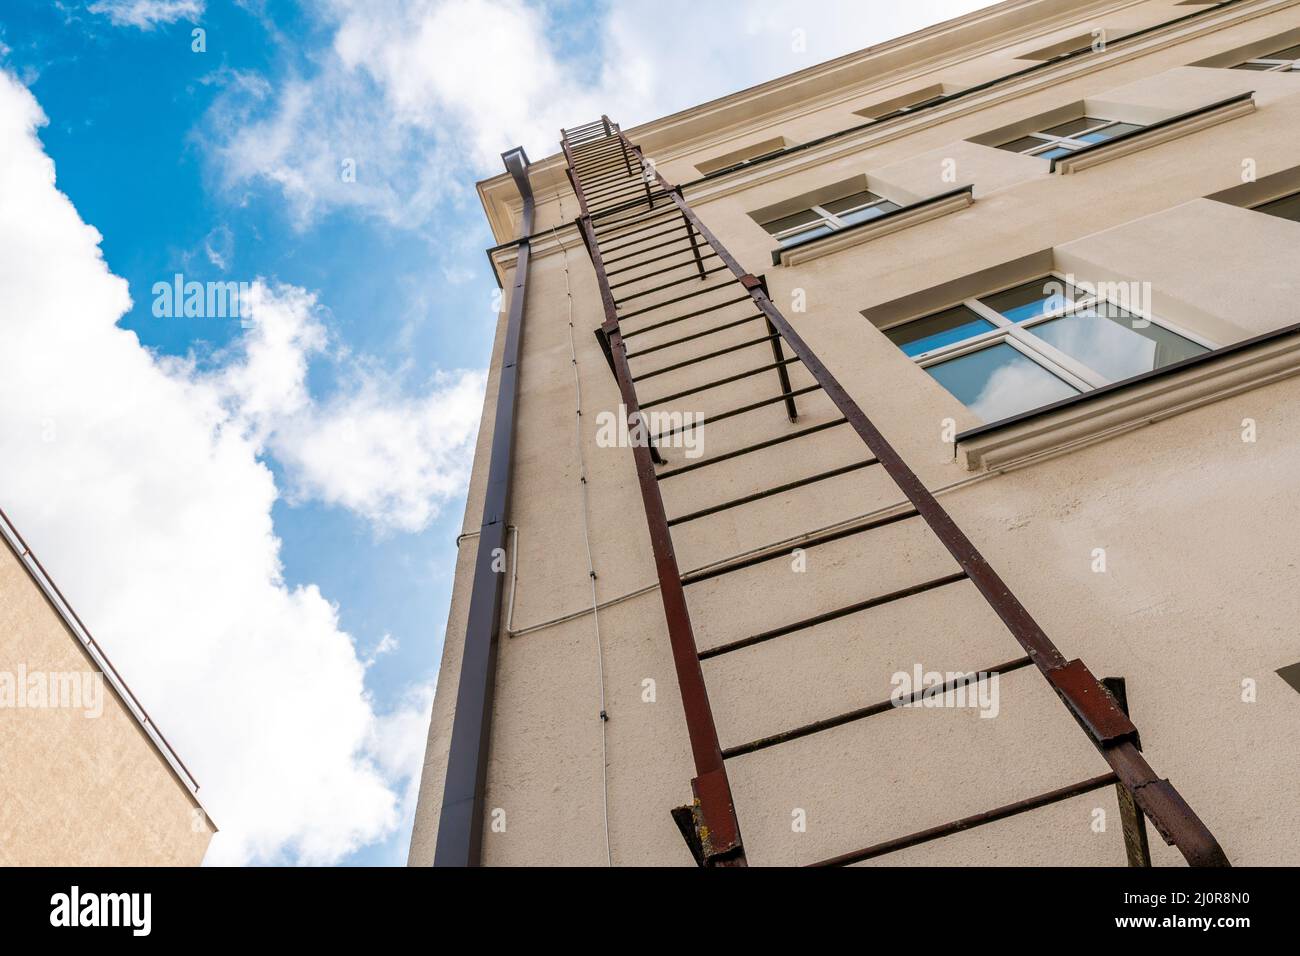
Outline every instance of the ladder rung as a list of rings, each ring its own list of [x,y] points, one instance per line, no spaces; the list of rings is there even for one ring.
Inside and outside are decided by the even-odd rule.
[[[730,267],[725,264],[714,268],[705,269],[701,275],[694,274],[667,282],[655,287],[630,294],[621,299],[615,298],[616,305],[621,305],[634,299],[651,294],[686,283],[697,280],[705,279],[707,276],[729,271]],[[637,279],[633,279],[619,285],[625,285],[629,282],[641,281]]]
[[[585,173],[575,177],[578,186],[584,192],[596,186],[612,185],[616,182],[623,181],[634,178],[641,179],[641,174],[635,165],[630,170],[627,163],[607,163],[597,172]]]
[[[692,234],[688,231],[684,236],[652,245],[632,253],[628,253],[622,256],[602,259],[606,265],[642,255],[648,252],[663,248],[690,240]],[[681,254],[689,250],[681,250],[667,253],[662,256],[644,260],[615,270],[607,270],[607,275],[613,275],[642,266],[669,256]],[[711,248],[702,239],[697,238],[700,249]],[[669,232],[677,231],[675,228]]]
[[[711,352],[633,376],[633,381],[637,382],[686,367],[771,341],[778,337],[776,333],[768,335]]]
[[[612,232],[608,234],[602,234],[593,228],[597,243],[602,253],[608,250],[625,248],[636,243],[620,242],[613,246],[606,245],[612,241],[625,240],[647,229],[660,227],[668,218],[673,218],[673,210],[656,209],[653,214],[640,218],[618,223],[613,229],[627,229],[623,232]],[[633,225],[637,228],[626,228]]]
[[[580,148],[570,148],[573,157],[581,162],[588,157],[613,152],[621,152],[624,148],[617,138],[601,137],[585,141]]]
[[[680,213],[675,206],[671,207],[663,204],[645,209],[633,209],[633,214],[605,223],[596,223],[595,217],[606,212],[620,211],[615,208],[600,210],[592,216],[593,231],[602,246],[612,240],[621,240],[627,237]]]
[[[700,338],[715,334],[747,323],[765,318],[764,314],[760,313],[755,315],[733,321],[663,343],[627,353],[627,358],[630,360]]]
[[[959,571],[829,611],[721,645],[703,652],[699,656],[703,660],[742,649],[802,630],[818,626],[824,623],[956,583],[967,578],[965,571]]]
[[[602,221],[597,229],[599,235],[599,229],[619,228],[624,225],[639,221],[641,217],[646,217],[663,212],[680,212],[679,208],[670,199],[667,203],[657,206],[655,202],[670,195],[667,191],[658,190],[633,200],[628,200],[600,210],[592,214],[593,227],[596,227],[596,221],[620,212],[629,212],[633,214],[623,218],[613,220],[612,224],[608,221]],[[639,210],[642,205],[650,206],[645,210]]]
[[[594,149],[613,144],[617,145],[621,143],[621,139],[614,134],[606,131],[601,123],[580,131],[587,136],[583,144],[589,149]],[[600,130],[599,135],[592,136],[598,128]]]
[[[735,560],[719,566],[702,568],[685,574],[680,578],[684,587],[745,569],[772,560],[787,558],[794,547],[804,550],[920,516],[913,507],[900,512],[847,528],[816,535],[789,546],[784,546],[749,557]]]
[[[773,488],[735,499],[695,512],[668,520],[668,526],[672,527],[751,503],[812,484],[863,469],[879,463],[877,459],[872,458],[853,463],[780,485]]]
[[[677,270],[689,267],[694,270],[694,274],[686,278],[702,279],[707,275],[721,270],[704,270],[704,275],[700,274],[703,262],[707,260],[721,257],[716,253],[710,252],[706,253],[702,252],[697,256],[693,254],[688,250],[683,250],[679,252],[670,253],[660,259],[685,253],[691,256],[683,262],[661,267],[654,271],[641,275],[631,277],[609,286],[611,290],[628,286],[632,284],[661,276]],[[651,291],[657,291],[668,286],[663,286],[653,290],[644,290],[641,294],[645,294]],[[627,268],[638,268],[645,263],[641,263]]]
[[[633,277],[610,285],[611,289],[618,288],[631,283],[654,277],[669,271],[689,265],[698,265],[699,260],[716,257],[717,253],[712,251],[706,252],[701,248],[704,244],[697,240],[698,260],[694,249],[689,248],[670,252],[615,270],[606,270],[606,278],[677,256],[689,256],[683,263],[665,267],[653,272],[640,276]],[[683,239],[690,239],[689,235]]]
[[[797,356],[769,364],[721,378],[705,384],[657,398],[640,404],[640,408],[644,409],[663,404],[729,384],[792,364],[801,361]]]
[[[612,182],[597,189],[588,189],[584,183],[583,192],[589,206],[599,203],[608,203],[618,197],[629,196],[634,192],[643,193],[648,191],[648,184],[636,179],[626,179],[626,181],[618,182]]]
[[[870,846],[866,848],[814,863],[811,867],[825,867],[844,866],[908,848],[1069,799],[1119,783],[1118,777],[1112,772],[1011,804]]]
[[[617,146],[594,156],[590,159],[579,163],[578,167],[572,170],[581,185],[585,188],[599,180],[612,179],[615,174],[625,177],[641,177],[642,169],[640,161],[630,152],[625,152]]]
[[[623,158],[616,149],[607,154],[586,162],[581,162],[571,169],[579,185],[585,190],[596,183],[620,177],[635,175],[635,168],[629,168],[631,157]]]
[[[820,390],[820,384],[813,384],[752,403],[726,412],[714,414],[708,417],[708,423],[712,425],[718,422],[796,397]],[[703,422],[682,425],[655,436],[651,441],[657,443],[664,438],[672,436],[689,428],[694,428],[704,423]]]
[[[675,206],[670,207],[665,203],[656,202],[663,197],[656,194],[646,195],[644,190],[630,190],[628,195],[635,198],[612,197],[608,200],[599,199],[588,201],[588,209],[598,237],[606,239],[618,229],[647,222],[653,219],[675,211]],[[604,219],[611,215],[618,215],[613,219]]]
[[[644,182],[641,171],[634,165],[630,170],[626,163],[611,163],[603,170],[599,172],[575,177],[578,185],[584,192],[596,187],[615,184],[621,181],[630,181],[634,179]]]
[[[898,702],[892,698],[830,718],[817,721],[783,732],[723,750],[723,759],[738,757],[883,713],[922,701],[927,696],[941,696],[962,686],[970,686],[978,682],[967,678],[950,680],[939,687],[920,689]],[[1031,658],[1024,656],[971,674],[1006,674],[1032,664]]]
[[[603,163],[600,171],[592,173],[582,173],[575,177],[581,189],[588,194],[599,191],[637,183],[643,185],[653,185],[644,176],[638,164],[633,162],[631,155],[624,157],[615,152],[611,158]]]
[[[642,328],[622,333],[622,339],[626,339],[652,331],[692,318],[707,314],[714,311],[718,311],[743,302],[753,302],[752,296],[747,294],[725,302],[713,305],[678,316],[658,321]],[[620,326],[629,317],[625,316],[620,318]]]
[[[621,142],[615,138],[601,138],[589,140],[583,144],[581,149],[570,149],[576,159],[581,159],[587,156],[613,151],[617,152],[623,149]]]
[[[647,306],[619,316],[620,322],[652,312],[711,292],[723,290],[736,283],[734,277],[721,283],[668,299],[655,305]]]
[[[720,455],[672,469],[658,474],[657,478],[661,481],[711,465],[726,461],[810,435],[847,423],[847,419],[842,417],[835,420],[823,423],[760,442]]]
[[[584,197],[587,202],[588,209],[592,211],[593,216],[599,216],[607,212],[616,211],[625,208],[632,208],[628,204],[635,200],[644,201],[646,197],[646,189],[638,183],[600,191],[597,195],[584,189]]]
[[[674,223],[671,227],[660,232],[652,233],[630,242],[624,242],[613,245],[608,245],[608,240],[596,242],[600,251],[604,262],[617,262],[640,255],[655,248],[661,248],[663,244],[656,246],[650,246],[609,259],[604,259],[604,253],[608,251],[615,251],[635,246],[640,243],[674,233],[686,225],[684,221],[680,223]],[[671,241],[681,241],[689,238],[689,231],[680,239]],[[656,227],[663,226],[663,222],[654,224]],[[622,239],[624,236],[617,236],[616,239]]]

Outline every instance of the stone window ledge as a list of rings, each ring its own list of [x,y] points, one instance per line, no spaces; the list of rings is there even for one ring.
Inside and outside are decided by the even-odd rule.
[[[1051,161],[1050,172],[1066,175],[1164,143],[1255,111],[1256,105],[1251,91],[1187,112],[1056,158]]]

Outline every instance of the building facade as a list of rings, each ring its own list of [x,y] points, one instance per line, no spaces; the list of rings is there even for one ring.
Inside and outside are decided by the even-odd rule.
[[[200,864],[216,828],[197,797],[198,785],[4,513],[0,516],[0,866],[187,866]]]
[[[409,862],[488,865],[945,864],[1300,864],[1300,639],[1296,631],[1300,369],[1300,2],[1010,1],[623,132],[607,118],[565,131],[562,152],[534,162],[509,153],[508,172],[478,186],[499,246],[489,251],[508,304],[499,320]]]

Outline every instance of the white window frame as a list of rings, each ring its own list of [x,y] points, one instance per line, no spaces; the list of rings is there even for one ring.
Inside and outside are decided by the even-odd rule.
[[[1121,308],[1135,317],[1171,332],[1212,351],[1218,348],[1217,344],[1176,324],[1145,311],[1088,294],[1073,298],[1073,289],[1065,276],[1053,271],[1049,276],[1060,282],[1065,292],[1065,304],[1024,321],[1015,322],[980,301],[1026,283],[1021,281],[984,293],[978,298],[970,298],[947,307],[964,306],[980,318],[993,324],[994,328],[966,339],[909,357],[921,368],[927,368],[999,343],[1006,343],[1083,394],[1115,382],[1033,334],[1034,327],[1076,312],[1110,305]],[[890,326],[885,331],[896,329],[925,316],[918,317]]]
[[[1295,70],[1300,71],[1300,59],[1281,59],[1270,56],[1249,59],[1233,66],[1232,69],[1241,69],[1251,64],[1268,66],[1268,69],[1252,71],[1255,72],[1285,72]]]
[[[1077,138],[1083,135],[1094,133],[1119,124],[1136,125],[1128,121],[1096,118],[1100,121],[1095,125],[1068,136],[1055,135],[1044,132],[1034,131],[1015,137],[1011,141],[1028,137],[1041,140],[1043,144],[1022,150],[1007,150],[1021,155],[1036,156],[1057,148],[1063,148],[1071,152],[1099,144],[1082,140]],[[1007,148],[1005,143],[1000,148]],[[1058,126],[1063,124],[1052,124]]]
[[[789,239],[825,227],[835,231],[846,228],[857,223],[847,223],[840,217],[855,213],[885,203],[898,204],[868,190],[861,190],[877,197],[837,214],[831,212],[822,206],[815,204],[799,212],[813,211],[821,218],[801,225],[793,226],[770,234],[783,244]]]

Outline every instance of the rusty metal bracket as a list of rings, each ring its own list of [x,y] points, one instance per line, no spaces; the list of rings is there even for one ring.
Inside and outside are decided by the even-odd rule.
[[[705,867],[705,857],[697,823],[698,802],[692,804],[673,808],[670,813],[698,866]]]
[[[1121,782],[1117,781],[1116,790],[1126,854],[1129,867],[1149,868],[1152,864],[1144,814],[1138,806],[1133,792]],[[1118,677],[1108,677],[1101,680],[1102,685],[1126,716],[1129,714],[1125,679]],[[1141,749],[1140,736],[1134,740],[1134,747]]]
[[[1084,729],[1091,735],[1098,746],[1104,748],[1124,742],[1136,742],[1137,730],[1115,699],[1092,674],[1081,660],[1075,659],[1060,667],[1047,671],[1048,680]]]

